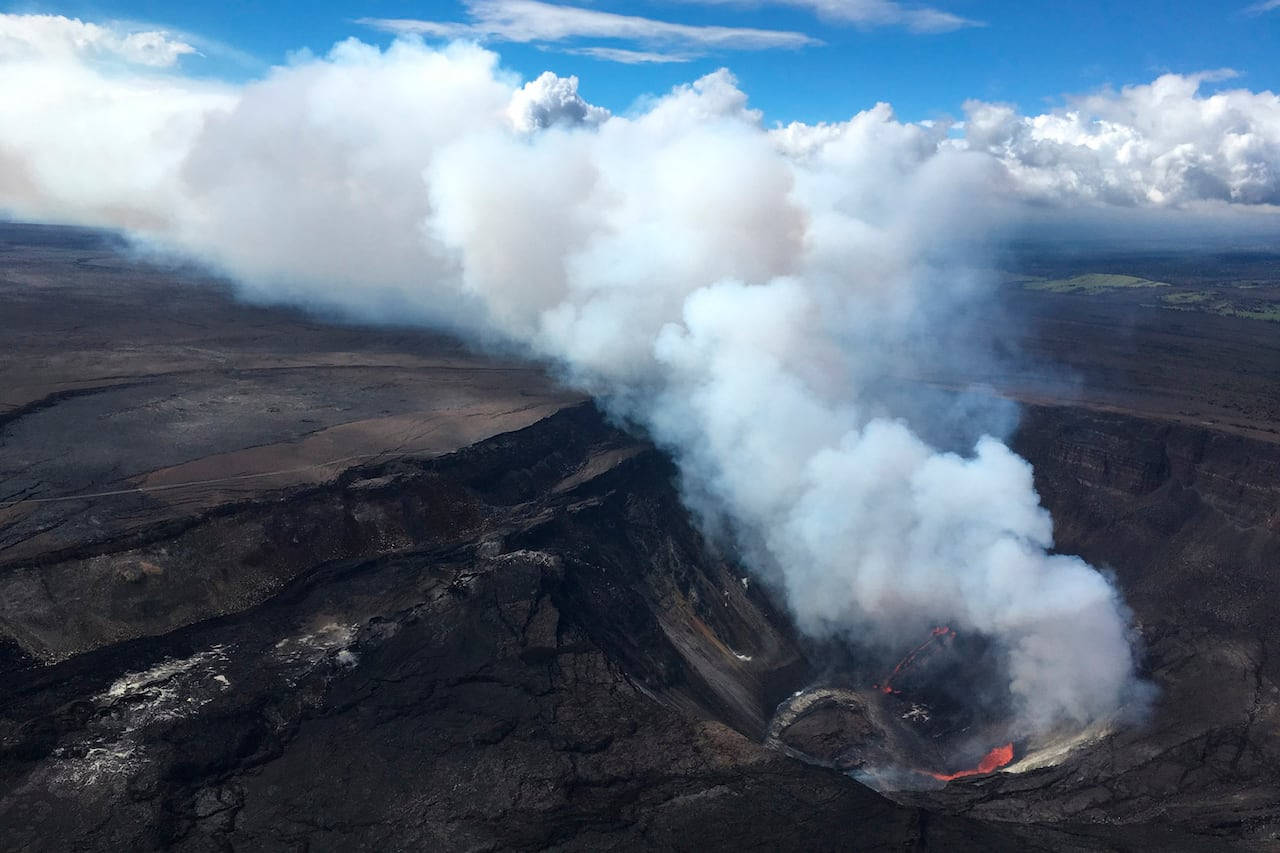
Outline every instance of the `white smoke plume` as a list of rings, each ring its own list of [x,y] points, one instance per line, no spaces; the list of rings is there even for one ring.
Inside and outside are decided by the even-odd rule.
[[[1128,203],[1168,204],[1213,186],[1213,197],[1267,201],[1275,194],[1275,96],[1236,93],[1229,100],[1239,141],[1221,142],[1218,109],[1196,96],[1195,82],[1157,81],[1159,109],[1181,104],[1182,124],[1138,121],[1153,94],[1130,89],[1093,104],[1147,144],[1110,144],[1114,132],[1062,113],[1030,120],[978,105],[970,109],[970,141],[950,139],[945,128],[902,123],[882,104],[842,124],[766,130],[729,73],[720,71],[675,90],[628,116],[610,115],[579,97],[576,79],[544,75],[523,86],[492,53],[464,43],[437,50],[403,39],[384,51],[352,40],[242,86],[215,85],[145,68],[102,67],[88,49],[5,52],[0,59],[0,207],[20,217],[116,227],[224,270],[253,295],[375,319],[435,324],[551,359],[620,415],[643,427],[677,458],[690,504],[733,534],[754,570],[779,583],[800,626],[816,636],[923,629],[939,620],[994,638],[1009,654],[1009,688],[1026,732],[1105,717],[1124,704],[1135,677],[1125,612],[1111,583],[1077,558],[1052,554],[1052,523],[1035,494],[1029,466],[995,438],[982,438],[963,455],[936,451],[918,436],[923,425],[899,420],[875,389],[938,337],[933,319],[982,297],[987,288],[959,248],[990,224],[1004,192],[1066,195],[1073,162],[1145,189],[1119,192]],[[1169,150],[1211,143],[1230,192],[1167,167]],[[1127,177],[1099,163],[1106,156],[1139,164]],[[1085,177],[1082,198],[1110,198]],[[0,16],[0,33],[12,35],[14,16]]]

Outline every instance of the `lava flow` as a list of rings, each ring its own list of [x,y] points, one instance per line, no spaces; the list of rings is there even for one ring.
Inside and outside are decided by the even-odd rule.
[[[980,761],[976,768],[964,770],[951,774],[944,774],[928,772],[929,775],[938,780],[946,782],[961,778],[992,773],[1010,763],[1014,755],[1014,748],[1012,742],[993,749]]]
[[[938,626],[932,630],[930,638],[907,654],[894,668],[883,684],[872,685],[885,694],[897,694],[901,692],[893,687],[892,683],[895,678],[912,665],[921,654],[931,651],[936,647],[935,643],[939,643],[952,639],[956,636],[956,632],[947,626]]]
[[[895,667],[882,684],[872,685],[886,695],[902,695],[902,691],[893,686],[894,680],[924,657],[927,657],[956,637],[956,632],[947,626],[938,626],[933,629],[929,638],[923,643],[910,651]],[[1011,742],[994,748],[983,757],[976,767],[948,774],[921,770],[920,772],[940,781],[947,782],[962,778],[992,773],[1010,763],[1014,756],[1014,747]]]

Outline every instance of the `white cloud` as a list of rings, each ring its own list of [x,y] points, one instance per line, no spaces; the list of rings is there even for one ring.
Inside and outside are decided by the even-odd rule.
[[[560,44],[577,39],[603,39],[620,40],[657,49],[639,52],[631,50],[598,46],[574,47],[574,51],[588,51],[597,58],[626,62],[657,61],[658,57],[687,56],[712,50],[748,50],[793,49],[820,44],[819,40],[799,32],[722,26],[697,26],[530,0],[467,0],[468,23],[424,20],[370,18],[360,19],[361,24],[392,33],[443,38],[467,38],[526,43]]]
[[[1254,15],[1263,14],[1280,8],[1280,0],[1263,0],[1263,2],[1259,2],[1247,7],[1243,10],[1245,14]]]
[[[630,50],[630,49],[593,46],[577,48],[562,48],[561,52],[573,55],[580,55],[623,64],[653,64],[686,63],[696,58],[696,54]]]
[[[1242,206],[1280,206],[1280,97],[1269,91],[1224,89],[1204,94],[1204,83],[1220,83],[1238,76],[1230,68],[1187,75],[1165,74],[1150,83],[1070,97],[1064,107],[1040,114],[1022,114],[1013,105],[975,101],[965,104],[966,121],[944,125],[925,121],[915,125],[899,123],[886,103],[844,122],[809,125],[797,122],[772,131],[778,145],[793,156],[808,157],[839,150],[853,152],[870,127],[901,135],[896,146],[902,157],[947,148],[982,155],[1001,170],[1003,190],[1007,197],[1057,207],[1104,205],[1119,207],[1177,208],[1205,204]]]
[[[172,67],[182,55],[196,53],[195,47],[165,31],[100,25],[60,16],[0,14],[0,61],[61,56],[113,60],[135,65],[154,67]]]
[[[507,111],[513,127],[519,132],[528,133],[554,126],[598,125],[609,117],[609,111],[586,102],[578,93],[579,80],[576,76],[560,77],[548,70],[513,93]]]
[[[1084,201],[1121,205],[1174,206],[1201,201],[1280,205],[1280,97],[1268,91],[1230,90],[1201,95],[1202,83],[1229,79],[1234,73],[1222,71],[1191,75],[1165,74],[1151,83],[1069,99],[1068,106],[1042,115],[1023,116],[1007,105],[972,102],[966,106],[965,140],[970,149],[989,153],[1003,162],[1019,194],[1042,202],[1065,203]]]
[[[905,4],[889,0],[684,0],[684,2],[709,5],[752,6],[778,5],[807,9],[827,21],[851,24],[863,27],[880,27],[891,26],[902,27],[916,33],[937,33],[984,25],[980,22],[932,7]]]
[[[186,51],[175,45],[156,49],[165,43],[153,34],[144,39],[129,39],[131,34],[66,18],[0,15],[0,115],[5,116],[0,134],[0,210],[8,209],[29,217],[118,223],[127,227],[155,227],[166,220],[183,194],[175,175],[208,116],[234,103],[236,95],[229,87],[171,76],[158,69]]]

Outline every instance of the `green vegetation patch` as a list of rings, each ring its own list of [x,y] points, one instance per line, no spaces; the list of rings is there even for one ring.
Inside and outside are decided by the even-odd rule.
[[[1280,303],[1248,298],[1232,298],[1219,292],[1189,291],[1161,295],[1161,307],[1173,310],[1193,311],[1247,319],[1280,322]]]
[[[1047,292],[1095,294],[1110,290],[1139,288],[1168,287],[1168,283],[1160,282],[1129,275],[1100,274],[1086,274],[1064,279],[1024,281],[1023,286],[1028,289]]]
[[[1204,292],[1179,292],[1162,295],[1160,300],[1167,306],[1189,306],[1198,305],[1210,301],[1212,298],[1211,294]]]
[[[1005,281],[1028,290],[1053,293],[1096,295],[1109,292],[1161,288],[1173,288],[1172,292],[1150,294],[1159,301],[1142,301],[1144,307],[1193,312],[1280,323],[1280,289],[1275,282],[1245,281],[1206,290],[1197,290],[1131,275],[1098,273],[1056,279],[1027,275],[1006,275]]]

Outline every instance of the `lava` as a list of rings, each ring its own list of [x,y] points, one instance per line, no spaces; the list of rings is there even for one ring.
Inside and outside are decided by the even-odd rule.
[[[941,646],[956,638],[956,632],[948,626],[936,626],[927,640],[910,651],[895,667],[883,683],[872,686],[887,695],[901,695],[901,691],[893,686],[893,681],[917,662],[923,656],[928,656]],[[948,774],[921,770],[920,772],[940,781],[947,782],[966,777],[989,774],[1009,764],[1014,758],[1014,747],[1012,742],[992,749],[981,759],[976,767]]]
[[[872,685],[885,694],[898,694],[901,692],[891,686],[893,680],[912,665],[921,654],[931,650],[935,643],[940,643],[955,637],[957,633],[947,626],[937,626],[932,631],[929,639],[909,652],[894,668],[883,684]]]
[[[929,775],[938,780],[945,782],[972,776],[989,774],[1007,765],[1012,761],[1014,754],[1014,748],[1012,743],[994,748],[982,758],[976,768],[964,770],[951,774],[928,772]]]

